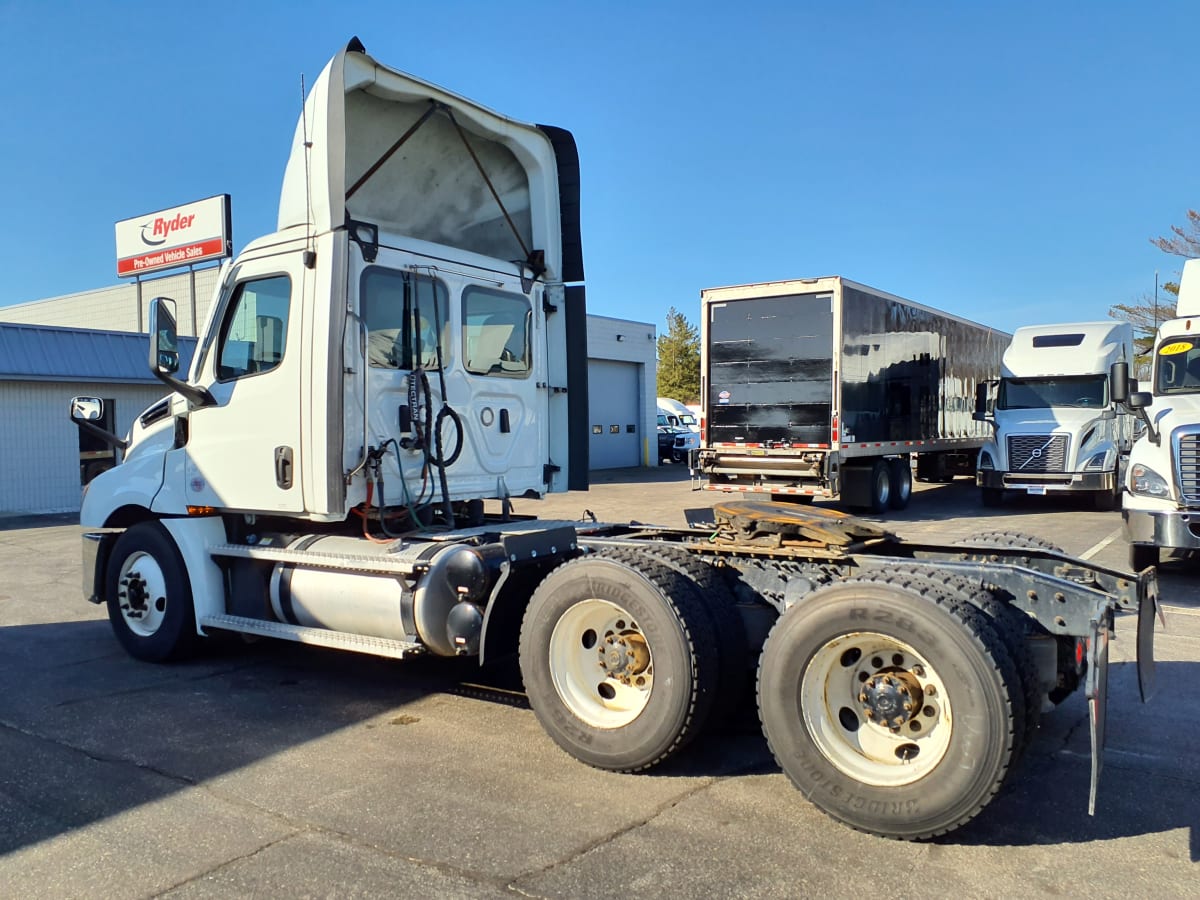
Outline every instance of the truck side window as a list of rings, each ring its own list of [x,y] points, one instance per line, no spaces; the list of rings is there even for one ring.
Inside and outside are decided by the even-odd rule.
[[[237,286],[221,333],[217,366],[218,381],[226,381],[271,370],[282,361],[287,331],[290,300],[290,280],[285,274],[243,282]]]
[[[447,290],[444,284],[430,277],[411,272],[372,267],[363,274],[361,284],[361,309],[368,331],[368,361],[371,367],[413,370],[419,341],[419,360],[422,368],[437,367],[437,336],[440,330],[442,363],[447,366],[451,358],[451,345]]]
[[[532,356],[530,342],[532,310],[528,299],[521,295],[510,294],[491,289],[472,286],[463,291],[463,350],[466,370],[474,374],[510,377],[526,377],[532,369]]]

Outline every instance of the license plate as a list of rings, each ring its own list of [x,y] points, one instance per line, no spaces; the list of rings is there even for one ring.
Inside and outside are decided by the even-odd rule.
[[[1046,495],[1046,490],[1045,486],[1030,486],[1026,488],[1028,495]]]

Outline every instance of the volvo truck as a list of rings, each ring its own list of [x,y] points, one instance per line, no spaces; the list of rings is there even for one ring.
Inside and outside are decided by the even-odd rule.
[[[976,454],[988,436],[986,427],[972,418],[976,386],[997,376],[1008,335],[839,276],[708,289],[701,292],[702,439],[693,466],[702,490],[805,502],[829,498],[878,513],[906,508],[911,495],[913,459],[918,479],[938,482],[973,473]]]
[[[998,507],[1007,492],[1034,495],[1088,493],[1099,510],[1119,509],[1125,471],[1134,436],[1135,417],[1126,405],[1129,368],[1134,362],[1132,326],[1126,322],[1105,321],[1018,327],[1003,357],[999,382],[981,387],[976,400],[976,418],[990,424],[994,432],[979,452],[976,480],[984,507]]]
[[[91,481],[82,506],[85,597],[105,605],[116,639],[135,658],[153,663],[182,658],[219,633],[262,636],[404,660],[416,656],[517,659],[530,706],[549,737],[582,762],[613,771],[638,772],[668,760],[713,723],[740,714],[753,679],[764,732],[784,772],[816,806],[855,828],[907,840],[948,832],[974,817],[1011,777],[1045,706],[1081,688],[1090,700],[1093,788],[1102,757],[1108,639],[1120,612],[1137,612],[1140,674],[1149,693],[1156,584],[1153,569],[1133,576],[1009,535],[971,534],[965,544],[915,543],[836,511],[742,501],[693,512],[688,528],[530,518],[515,514],[511,499],[586,487],[588,438],[585,312],[577,151],[569,131],[525,124],[375,61],[355,39],[331,60],[306,99],[283,178],[277,231],[253,241],[225,268],[189,371],[181,371],[171,300],[152,301],[147,364],[171,391],[119,437],[103,429],[103,401],[79,396],[70,405],[73,420],[126,446],[123,462]],[[864,345],[886,332],[882,322],[857,338]]]
[[[1161,324],[1155,333],[1152,356],[1151,391],[1131,392],[1128,403],[1142,418],[1145,428],[1131,450],[1123,500],[1123,516],[1130,544],[1130,562],[1135,571],[1158,564],[1162,550],[1200,550],[1200,259],[1191,259],[1183,265],[1175,317]]]

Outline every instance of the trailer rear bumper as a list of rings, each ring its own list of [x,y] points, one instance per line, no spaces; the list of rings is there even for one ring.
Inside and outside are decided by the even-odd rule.
[[[1060,492],[1100,492],[1104,491],[1111,492],[1116,489],[1116,472],[1019,473],[990,470],[978,470],[976,474],[976,483],[978,487],[1025,491],[1031,493]]]

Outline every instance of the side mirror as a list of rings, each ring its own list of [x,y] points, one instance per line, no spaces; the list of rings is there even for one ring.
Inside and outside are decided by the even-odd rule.
[[[70,419],[83,432],[88,434],[109,445],[124,450],[129,446],[125,440],[108,431],[96,423],[102,420],[104,416],[104,401],[98,398],[88,397],[75,397],[70,401],[69,414]]]
[[[1142,410],[1152,405],[1153,400],[1153,396],[1150,392],[1136,391],[1129,394],[1125,402],[1130,409],[1137,410]]]
[[[990,392],[993,382],[985,381],[976,384],[975,397],[975,409],[973,415],[973,420],[984,422],[990,421],[989,398]]]
[[[1112,401],[1118,403],[1125,403],[1129,395],[1129,363],[1124,361],[1117,361],[1111,366],[1110,375],[1110,386]]]
[[[175,304],[173,300],[157,296],[151,302],[149,316],[150,347],[149,352],[149,366],[154,375],[173,375],[179,371],[179,360]]]
[[[185,396],[194,407],[203,407],[215,405],[216,401],[206,388],[195,386],[176,377],[180,364],[174,300],[157,296],[151,301],[149,316],[149,366],[152,374],[169,387]]]
[[[70,403],[70,419],[77,424],[81,422],[93,422],[101,420],[104,414],[104,404],[102,399],[89,397],[74,397]]]

